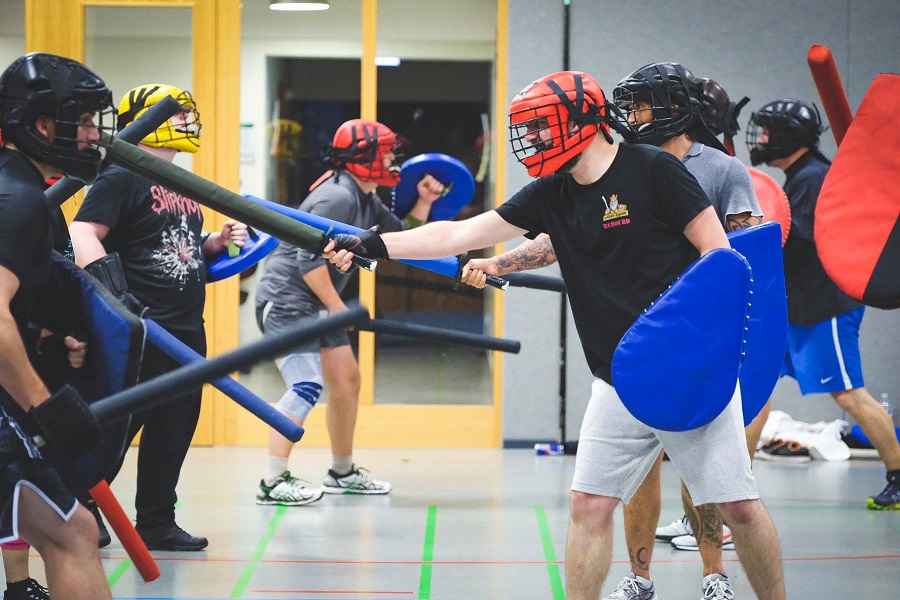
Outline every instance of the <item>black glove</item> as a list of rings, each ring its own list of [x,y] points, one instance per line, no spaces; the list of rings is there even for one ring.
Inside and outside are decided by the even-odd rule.
[[[144,317],[149,310],[127,290],[127,284],[120,258],[117,252],[113,252],[87,265],[84,270],[93,276],[121,302],[131,312],[139,317]]]
[[[63,456],[76,457],[87,452],[100,443],[102,436],[101,425],[77,391],[69,385],[65,385],[38,406],[31,408],[28,413],[40,432],[42,440],[36,440],[40,446],[42,441]]]
[[[335,244],[334,250],[347,250],[357,255],[372,259],[389,259],[386,247],[379,233],[378,227],[375,226],[358,234],[338,234],[333,237]]]

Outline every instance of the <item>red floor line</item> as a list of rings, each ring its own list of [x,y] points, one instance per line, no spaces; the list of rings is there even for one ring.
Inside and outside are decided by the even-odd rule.
[[[415,560],[405,561],[364,561],[342,560],[287,559],[269,560],[263,559],[257,562],[268,564],[354,565],[405,565],[418,566],[424,562]],[[900,559],[900,554],[849,556],[801,557],[784,557],[783,562],[796,562],[872,560],[891,560]],[[470,565],[474,566],[483,565],[531,565],[564,564],[564,560],[551,563],[544,561],[534,560],[532,561],[428,561],[433,565]],[[157,562],[196,562],[219,563],[244,563],[250,559],[204,558],[182,558],[154,557]],[[691,559],[653,559],[654,564],[660,563],[673,564],[699,562],[699,555],[693,554]],[[127,556],[118,557],[108,556],[102,560],[115,561],[127,560]],[[630,564],[629,560],[614,560],[612,564]],[[725,561],[735,563],[739,562],[737,558],[725,559]]]

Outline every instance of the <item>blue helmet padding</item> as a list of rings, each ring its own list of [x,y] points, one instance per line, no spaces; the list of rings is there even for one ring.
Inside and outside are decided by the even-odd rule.
[[[70,382],[89,404],[134,385],[138,382],[145,335],[143,323],[123,305],[93,277],[59,254],[52,255],[49,282],[37,299],[32,312],[34,322],[55,332],[71,334],[88,342],[87,363],[82,369],[70,369],[64,356],[55,364],[36,365],[41,376],[52,390]],[[90,452],[74,460],[58,455],[46,448],[41,451],[56,467],[69,489],[76,494],[81,494],[100,482],[126,449],[128,418],[102,425],[104,436],[101,444]]]
[[[430,221],[450,220],[456,216],[464,206],[471,201],[475,188],[474,178],[465,164],[453,157],[442,153],[424,153],[408,160],[401,166],[401,179],[393,191],[394,206],[393,211],[401,218],[407,216],[418,198],[417,184],[426,175],[431,175],[447,187],[452,186],[446,194],[433,203],[429,216]]]
[[[238,256],[232,258],[225,251],[213,260],[206,263],[207,283],[211,283],[219,281],[240,273],[253,266],[274,251],[278,244],[278,239],[265,233],[260,233],[256,240],[248,237]]]
[[[788,315],[781,240],[781,226],[776,222],[768,222],[756,226],[730,232],[728,238],[733,248],[746,258],[752,269],[749,321],[739,379],[741,389],[744,423],[749,424],[765,405],[772,393],[779,378],[787,347]]]
[[[747,320],[750,279],[750,268],[746,260],[733,250],[721,248],[708,252],[692,264],[635,322],[624,335],[613,354],[612,375],[615,389],[626,408],[639,420],[653,428],[669,431],[684,431],[703,426],[720,414],[731,400],[737,384],[745,329]]]

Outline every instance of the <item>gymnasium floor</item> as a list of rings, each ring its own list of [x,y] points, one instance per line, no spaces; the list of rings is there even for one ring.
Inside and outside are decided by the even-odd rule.
[[[395,492],[385,497],[327,496],[311,506],[287,508],[257,506],[252,500],[264,461],[264,448],[193,448],[181,477],[178,522],[189,532],[209,537],[210,548],[200,553],[155,553],[163,575],[154,583],[144,584],[117,541],[101,552],[115,598],[375,600],[563,599],[563,562],[567,522],[568,493],[575,457],[537,457],[525,450],[362,450],[356,457],[377,476],[393,482]],[[878,461],[856,460],[789,467],[760,462],[755,467],[762,493],[782,537],[789,599],[797,600],[860,598],[900,598],[900,512],[874,512],[864,508],[864,497],[883,488],[883,468]],[[700,595],[700,556],[657,543],[654,554],[654,575],[661,600],[696,600]],[[330,461],[327,450],[298,450],[291,461],[296,475],[319,483]],[[681,515],[677,475],[667,462],[663,471],[663,518],[667,523]],[[629,569],[618,510],[614,562],[603,596],[611,592]],[[113,488],[130,515],[134,488],[135,454],[133,450]],[[732,551],[725,555],[738,600],[754,598]],[[39,559],[33,558],[35,573],[40,573]]]

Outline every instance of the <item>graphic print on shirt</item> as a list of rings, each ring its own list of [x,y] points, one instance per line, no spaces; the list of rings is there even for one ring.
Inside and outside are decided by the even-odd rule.
[[[153,186],[150,191],[154,199],[152,210],[161,216],[168,216],[170,225],[162,234],[160,247],[154,251],[152,258],[156,263],[162,275],[173,281],[180,291],[184,290],[186,283],[195,278],[199,279],[199,269],[201,268],[200,241],[194,234],[188,222],[188,216],[200,214],[200,207],[195,201],[158,186]]]
[[[606,229],[628,224],[632,221],[628,217],[629,214],[627,205],[619,203],[617,194],[611,194],[609,201],[605,196],[601,196],[606,207],[603,218],[603,228]]]

